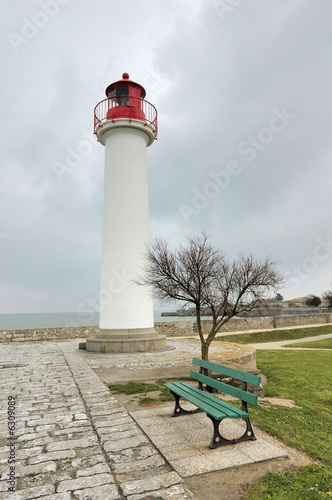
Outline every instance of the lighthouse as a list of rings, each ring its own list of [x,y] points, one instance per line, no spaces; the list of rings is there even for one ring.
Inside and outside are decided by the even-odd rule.
[[[145,89],[139,84],[129,79],[128,73],[124,73],[121,79],[109,85],[106,89],[106,98],[97,104],[94,111],[94,132],[98,140],[105,148],[104,195],[103,220],[99,331],[95,337],[86,339],[86,347],[87,351],[117,353],[162,350],[166,348],[166,337],[156,333],[154,327],[152,287],[139,285],[135,282],[143,275],[147,264],[146,255],[150,240],[148,185],[147,160],[147,147],[153,144],[158,132],[156,107],[144,99],[146,94]]]

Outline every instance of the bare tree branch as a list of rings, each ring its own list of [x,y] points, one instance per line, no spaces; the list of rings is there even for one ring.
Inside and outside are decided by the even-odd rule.
[[[198,331],[202,346],[202,359],[208,359],[209,346],[222,326],[234,316],[241,312],[254,310],[266,306],[264,302],[269,292],[274,291],[283,283],[283,276],[275,269],[278,263],[269,256],[262,260],[257,260],[251,253],[247,256],[241,254],[238,259],[230,263],[226,261],[223,253],[209,242],[206,233],[202,232],[199,236],[187,237],[187,245],[179,246],[178,250],[170,250],[168,242],[162,239],[155,239],[147,253],[146,265],[144,269],[144,276],[135,282],[144,285],[148,284],[153,286],[155,296],[164,303],[175,301],[182,301],[185,307],[190,305],[195,307]],[[201,320],[201,314],[204,309],[210,309],[212,318],[212,325],[210,330],[204,338]]]
[[[332,309],[332,290],[328,290],[322,294],[323,299],[327,302],[327,305],[328,309]]]

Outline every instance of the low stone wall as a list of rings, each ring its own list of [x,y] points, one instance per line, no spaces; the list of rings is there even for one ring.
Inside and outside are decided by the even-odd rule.
[[[221,333],[242,331],[249,330],[255,330],[276,329],[291,326],[312,325],[319,324],[332,323],[332,313],[319,313],[315,314],[301,314],[295,315],[251,317],[241,318],[233,318],[223,326],[220,331]],[[203,320],[202,323],[203,334],[208,332],[211,324],[211,320]],[[197,332],[197,325],[195,321],[192,331]]]
[[[96,326],[84,326],[80,327],[68,327],[46,328],[30,329],[10,330],[0,331],[0,342],[13,342],[36,341],[43,341],[62,340],[70,338],[84,338],[97,335],[96,334],[100,329]]]
[[[159,334],[163,334],[169,337],[175,337],[193,335],[193,325],[192,321],[176,321],[174,322],[163,322],[155,323],[155,329]]]
[[[241,318],[233,318],[226,323],[222,328],[222,333],[229,332],[250,330],[253,329],[261,330],[259,329],[273,329],[273,316],[267,316],[265,317],[257,317],[249,318],[251,317]],[[203,334],[207,333],[210,329],[212,322],[211,320],[203,320],[202,323]],[[195,322],[193,327],[193,331],[197,333],[197,323]]]
[[[328,323],[332,323],[332,313],[321,314],[320,312],[316,314],[302,314],[290,316],[275,316],[273,319],[273,328],[280,328],[289,326],[293,326],[310,325]]]
[[[81,338],[94,337],[99,330],[97,326],[84,326],[80,327],[68,327],[46,328],[31,329],[9,330],[0,331],[0,342],[17,342],[62,340],[72,338]],[[176,322],[163,322],[155,324],[155,328],[158,333],[163,334],[169,337],[185,336],[192,335],[192,321],[180,321]]]

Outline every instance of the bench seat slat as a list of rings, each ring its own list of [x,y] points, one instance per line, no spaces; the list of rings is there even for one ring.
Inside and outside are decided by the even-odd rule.
[[[228,408],[220,408],[224,405],[218,405],[219,399],[218,401],[212,397],[215,401],[210,401],[211,396],[208,394],[185,383],[174,383],[169,389],[176,393],[202,410],[211,415],[215,418],[219,420],[226,418],[238,418],[239,416],[235,412]],[[196,390],[200,392],[196,394]]]
[[[210,406],[200,399],[195,396],[194,391],[191,390],[193,387],[185,383],[175,382],[173,383],[166,383],[165,386],[169,388],[169,389],[201,409],[206,412],[210,411]]]
[[[246,412],[234,407],[223,401],[218,399],[211,395],[203,391],[184,382],[176,382],[172,383],[166,383],[165,386],[182,397],[218,420],[221,420],[225,418],[245,418],[249,416]]]
[[[218,398],[207,392],[201,390],[196,387],[186,384],[192,389],[193,389],[198,399],[205,401],[207,400],[210,406],[214,407],[219,411],[222,406],[222,412],[226,413],[228,418],[236,418],[248,416],[247,413]]]
[[[261,383],[261,377],[257,376],[258,375],[251,374],[220,365],[207,361],[197,358],[193,358],[192,364],[215,372],[221,374],[246,382],[259,387]]]
[[[257,405],[257,395],[244,391],[240,389],[214,379],[194,371],[191,371],[190,374],[191,378],[206,384],[211,387],[233,396],[241,400],[253,405]]]

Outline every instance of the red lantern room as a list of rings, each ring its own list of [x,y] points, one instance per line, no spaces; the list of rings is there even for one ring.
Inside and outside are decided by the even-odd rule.
[[[122,76],[123,79],[113,83],[107,87],[105,92],[107,97],[110,99],[110,108],[107,114],[107,119],[124,118],[126,117],[136,119],[143,119],[144,121],[145,116],[143,111],[141,102],[144,98],[146,94],[145,89],[140,85],[130,80],[129,79],[129,73],[124,73]]]
[[[107,99],[99,103],[95,108],[95,115],[94,132],[97,133],[97,128],[101,126],[104,121],[113,121],[120,118],[128,118],[130,122],[135,119],[141,121],[153,127],[155,136],[157,136],[157,110],[153,105],[144,99],[146,93],[144,88],[139,84],[129,79],[129,73],[123,73],[122,79],[110,84],[105,91]]]

